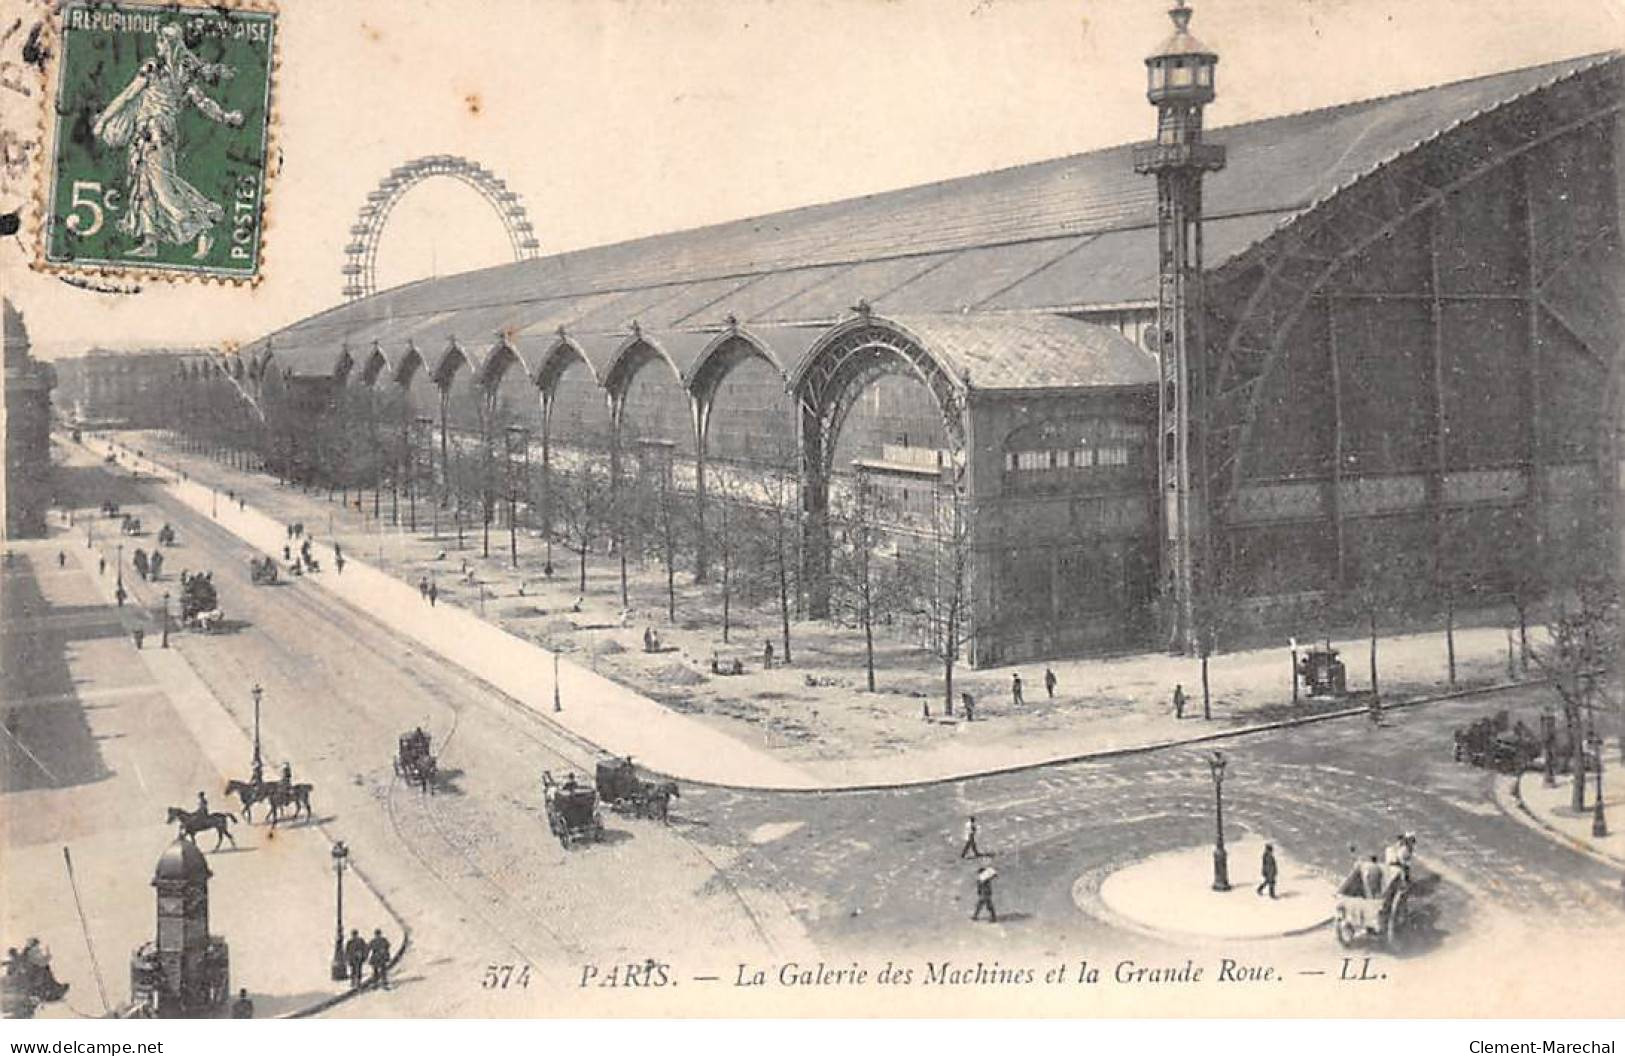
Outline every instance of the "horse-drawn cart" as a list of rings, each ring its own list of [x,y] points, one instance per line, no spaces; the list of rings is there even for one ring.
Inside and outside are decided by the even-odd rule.
[[[208,632],[218,629],[223,623],[223,612],[219,607],[217,591],[212,582],[212,573],[183,573],[181,578],[180,613],[182,625]]]
[[[1433,910],[1425,901],[1438,885],[1439,875],[1410,860],[1399,863],[1391,861],[1382,866],[1374,862],[1355,868],[1339,887],[1335,910],[1334,929],[1339,944],[1348,948],[1363,940],[1379,942],[1391,952],[1401,952],[1412,934],[1431,925]]]
[[[568,775],[562,784],[556,782],[549,771],[544,771],[542,777],[543,798],[550,830],[566,850],[585,840],[602,842],[604,831],[602,816],[598,808],[598,797],[595,789],[578,785],[573,774]]]
[[[404,779],[419,786],[425,791],[431,791],[437,771],[437,761],[431,750],[430,736],[420,727],[399,737],[397,756],[394,761],[395,772]]]
[[[251,581],[254,585],[275,585],[280,578],[276,561],[268,556],[262,559],[257,557],[250,559]]]
[[[675,781],[655,782],[640,778],[630,756],[623,759],[600,760],[597,764],[595,777],[596,790],[600,800],[618,813],[667,820],[670,799],[681,795]]]

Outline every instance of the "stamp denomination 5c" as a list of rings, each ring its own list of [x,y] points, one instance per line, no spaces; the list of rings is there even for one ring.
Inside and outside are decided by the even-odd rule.
[[[41,238],[44,264],[53,269],[206,275],[245,280],[257,279],[261,267],[276,23],[274,11],[262,8],[97,2],[65,4],[60,13],[58,58]]]

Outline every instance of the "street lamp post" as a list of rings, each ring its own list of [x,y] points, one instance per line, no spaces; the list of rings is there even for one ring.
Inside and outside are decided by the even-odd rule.
[[[169,632],[170,628],[169,611],[170,592],[164,591],[162,598],[163,603],[161,635],[161,647],[165,649],[169,648]]]
[[[262,687],[257,683],[250,689],[254,705],[254,735],[252,769],[256,775],[262,773],[263,767],[260,728],[261,705],[263,693]]]
[[[1541,716],[1543,752],[1543,786],[1549,788],[1556,788],[1555,749],[1556,716],[1549,708]]]
[[[120,542],[116,547],[116,586],[121,593],[123,589],[122,574],[122,556],[123,546]]]
[[[553,653],[553,706],[556,713],[562,711],[559,681],[559,657],[557,652]]]
[[[343,877],[349,853],[346,844],[342,841],[336,841],[331,851],[336,877],[336,903],[335,938],[329,976],[335,981],[344,981],[348,976],[343,947]]]
[[[1603,771],[1602,751],[1604,744],[1603,739],[1593,730],[1588,737],[1588,743],[1595,761],[1596,780],[1594,808],[1592,822],[1592,834],[1595,839],[1608,836],[1608,831],[1603,800]]]
[[[1212,890],[1222,892],[1230,890],[1231,886],[1228,878],[1227,853],[1224,840],[1223,819],[1222,786],[1227,761],[1221,751],[1214,750],[1208,761],[1214,783],[1215,793],[1216,823],[1215,845],[1213,855],[1213,873]]]

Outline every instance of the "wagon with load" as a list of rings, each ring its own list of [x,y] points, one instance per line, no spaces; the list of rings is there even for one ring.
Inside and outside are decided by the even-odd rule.
[[[595,782],[597,794],[600,800],[618,813],[667,821],[670,799],[681,796],[676,782],[647,780],[640,777],[632,759],[628,757],[599,761],[596,766]]]

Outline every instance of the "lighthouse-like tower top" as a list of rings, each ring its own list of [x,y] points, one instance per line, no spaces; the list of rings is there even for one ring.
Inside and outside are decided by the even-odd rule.
[[[1215,71],[1219,56],[1196,39],[1188,30],[1193,10],[1181,0],[1169,13],[1175,31],[1145,60],[1148,73],[1147,99],[1159,109],[1157,141],[1135,149],[1135,169],[1145,175],[1173,171],[1216,171],[1224,166],[1224,148],[1203,143],[1203,107],[1215,99]]]
[[[1167,103],[1204,104],[1213,100],[1215,94],[1214,77],[1218,56],[1195,38],[1188,30],[1193,11],[1181,0],[1169,13],[1176,30],[1145,60],[1148,70],[1148,98],[1155,106]]]

